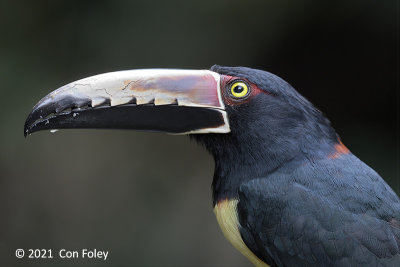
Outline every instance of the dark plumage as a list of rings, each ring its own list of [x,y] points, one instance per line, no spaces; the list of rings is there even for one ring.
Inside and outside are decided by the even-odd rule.
[[[259,94],[246,103],[226,107],[231,127],[231,134],[209,134],[192,136],[206,147],[215,158],[215,170],[213,184],[213,205],[225,199],[238,199],[237,210],[239,222],[239,231],[244,242],[257,257],[273,266],[400,266],[400,201],[398,197],[379,175],[347,150],[324,115],[287,83],[273,74],[263,71],[240,67],[228,67],[214,66],[210,69],[220,74],[238,77],[249,81],[268,93]]]

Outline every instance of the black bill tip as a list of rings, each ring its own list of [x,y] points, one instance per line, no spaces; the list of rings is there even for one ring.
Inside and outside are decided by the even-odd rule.
[[[89,98],[79,98],[72,96],[52,97],[48,95],[37,104],[27,118],[24,125],[24,137],[36,131],[37,127],[42,124],[48,125],[54,117],[67,113],[73,109],[85,108],[90,107],[91,101]]]

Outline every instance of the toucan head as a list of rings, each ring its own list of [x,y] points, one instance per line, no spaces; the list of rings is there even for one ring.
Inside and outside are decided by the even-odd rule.
[[[306,153],[336,141],[336,135],[329,122],[317,109],[286,82],[280,78],[268,72],[242,67],[224,67],[216,65],[209,70],[152,69],[120,71],[102,74],[82,79],[63,86],[47,95],[36,104],[26,120],[24,131],[25,135],[41,130],[68,128],[109,128],[164,132],[175,134],[190,134],[210,151],[218,162],[231,162],[230,170],[240,169],[240,166],[254,165],[261,162],[273,168],[301,152]]]

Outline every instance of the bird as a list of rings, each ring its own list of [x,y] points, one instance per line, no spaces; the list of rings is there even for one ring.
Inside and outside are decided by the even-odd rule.
[[[215,166],[212,184],[212,206],[219,225],[225,237],[250,261],[256,266],[400,266],[400,199],[382,177],[353,154],[344,144],[323,113],[285,81],[270,72],[244,67],[229,67],[214,65],[209,70],[143,69],[112,72],[89,77],[68,84],[48,94],[35,105],[25,121],[24,136],[40,130],[71,128],[101,128],[130,129],[188,135],[206,148],[214,158]]]

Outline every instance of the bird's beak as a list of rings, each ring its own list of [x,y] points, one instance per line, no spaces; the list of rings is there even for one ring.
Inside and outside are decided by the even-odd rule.
[[[106,73],[82,79],[64,86],[52,92],[39,101],[35,106],[25,122],[24,135],[43,130],[67,128],[100,128],[131,129],[172,133],[176,134],[197,133],[228,133],[230,130],[227,116],[221,96],[220,85],[220,75],[212,71],[202,70],[149,69],[143,70],[132,70]]]

